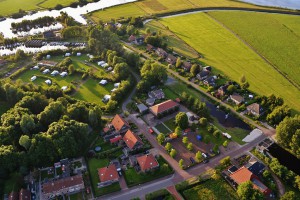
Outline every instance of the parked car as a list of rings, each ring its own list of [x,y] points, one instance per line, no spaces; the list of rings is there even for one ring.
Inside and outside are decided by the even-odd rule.
[[[204,163],[208,163],[209,161],[209,159],[206,159],[202,162]]]
[[[120,171],[118,171],[118,173],[121,177],[122,176],[122,172]]]
[[[190,160],[193,165],[195,162],[194,158],[192,157],[190,157]]]

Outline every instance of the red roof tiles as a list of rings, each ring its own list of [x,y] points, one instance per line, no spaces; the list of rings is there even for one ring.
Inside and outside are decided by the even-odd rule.
[[[115,143],[121,140],[122,138],[122,136],[118,136],[110,139],[110,143]]]
[[[123,137],[123,139],[127,146],[131,149],[133,149],[137,143],[139,143],[143,144],[142,140],[135,134],[130,130],[129,129]]]
[[[31,198],[31,192],[30,191],[25,189],[21,189],[19,193],[19,200],[30,200]]]
[[[146,171],[159,166],[159,165],[155,158],[152,154],[148,154],[150,155],[145,155],[138,157],[137,156],[137,161],[141,169],[141,171]]]
[[[98,173],[100,181],[103,182],[110,181],[114,181],[119,179],[119,176],[116,168],[114,164],[113,164],[109,165],[109,166],[98,169]]]
[[[112,121],[111,124],[114,126],[115,130],[120,131],[124,125],[128,127],[129,127],[129,125],[121,116],[117,114]]]
[[[149,110],[151,110],[153,114],[158,115],[158,114],[166,111],[176,107],[177,105],[178,107],[178,103],[174,102],[176,101],[171,100],[167,100],[167,101],[161,103],[153,106],[149,108],[151,109]]]

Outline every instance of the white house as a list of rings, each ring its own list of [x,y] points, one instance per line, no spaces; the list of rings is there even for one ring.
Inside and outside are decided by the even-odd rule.
[[[50,72],[50,70],[48,69],[46,69],[41,73],[46,74]]]
[[[56,70],[54,70],[51,74],[51,76],[55,76],[59,74],[60,73]]]
[[[51,80],[47,79],[49,80],[47,80],[44,82],[48,85],[51,85],[52,81],[51,83]]]
[[[108,102],[110,100],[111,96],[112,95],[105,95],[102,100],[104,102]]]
[[[120,84],[121,83],[115,83],[114,86],[116,88],[118,88]]]
[[[50,59],[51,57],[51,55],[46,55],[46,59]]]
[[[106,63],[105,62],[105,61],[100,61],[97,63],[100,67],[101,66]]]
[[[35,70],[39,70],[39,67],[38,66],[34,66],[33,69]]]
[[[31,81],[33,81],[37,79],[36,75],[35,77],[34,75],[32,78],[31,76]]]
[[[61,75],[59,76],[64,77],[68,75],[68,73],[67,72],[63,72],[59,74]]]
[[[103,79],[103,80],[100,81],[99,84],[104,85],[108,83],[108,81]]]
[[[65,55],[66,57],[71,56],[71,53],[66,53]]]
[[[81,53],[79,52],[75,55],[80,56],[81,56]]]
[[[67,86],[63,86],[61,89],[64,91],[67,90],[68,87]]]

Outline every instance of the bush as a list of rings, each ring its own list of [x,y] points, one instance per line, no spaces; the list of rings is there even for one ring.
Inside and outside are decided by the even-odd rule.
[[[145,199],[148,200],[163,199],[167,196],[171,194],[165,189],[162,189],[151,193],[146,194]]]

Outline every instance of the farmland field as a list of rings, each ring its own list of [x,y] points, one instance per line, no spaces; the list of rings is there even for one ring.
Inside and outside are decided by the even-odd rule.
[[[294,86],[284,77],[277,72],[273,67],[268,64],[255,52],[240,40],[236,36],[205,13],[200,13],[162,19],[162,23],[167,26],[182,39],[199,52],[205,57],[201,60],[226,75],[233,80],[238,81],[243,74],[250,83],[250,90],[262,95],[268,95],[273,93],[283,98],[288,105],[297,110],[300,111],[300,102],[297,100],[300,99],[300,91]]]
[[[100,10],[96,11],[91,14],[91,18],[97,23],[100,19],[103,21],[107,21],[111,19],[119,19],[125,17],[132,17],[150,15],[165,13],[191,9],[197,8],[210,7],[233,7],[256,8],[262,8],[257,6],[236,1],[226,0],[209,0],[211,1],[203,0],[146,0],[135,2],[104,9],[104,11]],[[268,7],[263,9],[269,9]]]
[[[236,33],[245,41],[251,45],[255,49],[266,58],[281,71],[287,75],[291,79],[299,85],[300,85],[300,69],[299,65],[300,61],[300,17],[298,16],[277,14],[271,14],[248,12],[212,12],[208,13]]]

